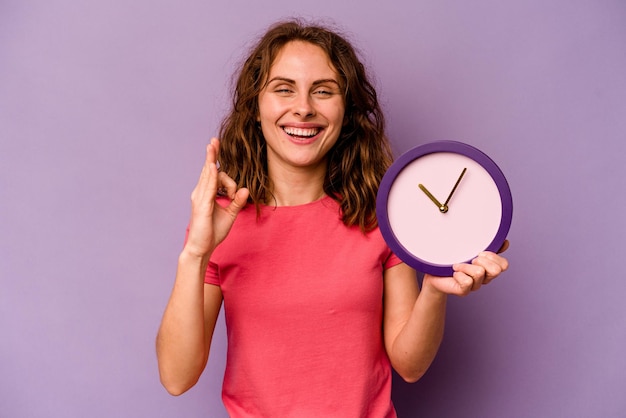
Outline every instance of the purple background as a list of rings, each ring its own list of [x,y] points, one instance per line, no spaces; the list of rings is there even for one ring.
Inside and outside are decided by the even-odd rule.
[[[515,207],[508,254],[512,267],[502,279],[470,297],[450,300],[447,331],[441,351],[427,375],[414,386],[395,381],[394,397],[401,417],[617,417],[626,415],[626,311],[624,278],[626,117],[626,5],[622,0],[440,1],[315,1],[301,7],[284,0],[266,2],[145,0],[125,1],[1,0],[0,15],[0,417],[226,417],[219,397],[225,350],[223,322],[219,323],[211,359],[201,382],[181,398],[170,397],[159,385],[153,340],[171,287],[189,211],[188,197],[201,168],[204,147],[227,108],[230,74],[250,39],[277,18],[292,15],[327,17],[346,29],[367,58],[389,120],[389,132],[398,154],[417,144],[439,139],[463,140],[483,150],[499,164],[511,184]]]

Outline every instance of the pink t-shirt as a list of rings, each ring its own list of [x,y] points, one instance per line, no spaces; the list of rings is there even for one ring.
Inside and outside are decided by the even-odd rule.
[[[223,294],[228,340],[227,361],[222,394],[224,404],[231,417],[396,417],[391,400],[391,366],[383,345],[382,324],[383,270],[401,262],[386,245],[378,229],[364,235],[358,227],[347,227],[341,222],[338,203],[327,197],[309,204],[287,207],[264,206],[258,220],[254,205],[248,205],[239,215],[228,237],[213,253],[206,275],[206,283],[219,285]]]

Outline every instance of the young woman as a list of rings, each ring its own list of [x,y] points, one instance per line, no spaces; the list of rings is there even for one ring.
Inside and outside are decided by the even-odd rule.
[[[233,110],[223,123],[219,139],[212,139],[206,150],[206,161],[192,196],[192,210],[186,243],[179,259],[175,284],[157,336],[157,354],[162,383],[171,394],[181,394],[194,385],[205,367],[218,314],[223,302],[228,336],[227,363],[223,386],[223,401],[231,417],[395,417],[391,397],[391,367],[410,383],[419,379],[431,364],[442,340],[447,295],[465,295],[496,278],[508,265],[506,258],[485,251],[469,264],[456,265],[453,277],[425,277],[419,290],[415,272],[389,251],[376,225],[375,200],[379,183],[392,158],[384,131],[384,119],[374,91],[352,46],[334,31],[291,21],[274,25],[260,40],[241,69],[234,94]]]

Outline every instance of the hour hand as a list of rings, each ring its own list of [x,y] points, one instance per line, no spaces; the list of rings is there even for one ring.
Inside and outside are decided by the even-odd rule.
[[[446,206],[441,204],[428,190],[423,184],[419,184],[418,186],[430,199],[437,207],[440,211],[445,213],[447,211],[447,207]]]

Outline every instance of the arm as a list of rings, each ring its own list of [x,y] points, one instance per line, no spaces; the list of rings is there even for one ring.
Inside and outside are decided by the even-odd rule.
[[[179,395],[191,388],[198,380],[207,363],[211,341],[221,305],[222,297],[220,287],[203,283],[204,276],[197,262],[183,252],[180,256],[176,280],[157,335],[157,357],[161,382],[170,394]]]
[[[395,266],[385,271],[384,278],[384,312],[383,325],[385,346],[393,367],[407,382],[415,382],[424,374],[434,359],[443,338],[447,296],[451,294],[459,296],[464,296],[490,282],[509,267],[506,259],[494,253],[486,252],[481,254],[469,264],[461,264],[453,266],[455,271],[452,277],[436,277],[425,274],[421,291],[418,286],[415,273],[411,268],[403,264]]]
[[[393,367],[403,379],[409,382],[415,382],[425,373],[436,355],[443,337],[447,296],[446,294],[434,291],[425,283],[421,292],[418,286],[415,271],[403,263],[384,271],[384,319],[383,326],[385,347]]]
[[[184,248],[179,257],[175,283],[161,322],[156,341],[157,357],[161,382],[170,393],[176,395],[182,394],[196,383],[205,367],[208,358],[211,340],[221,305],[222,295],[219,286],[204,284],[204,278],[208,262],[214,249],[227,235],[238,213],[247,201],[248,193],[246,189],[237,190],[235,182],[223,173],[218,173],[216,165],[220,142],[214,138],[207,147],[207,156],[200,178],[192,194],[192,211],[188,237]],[[222,207],[215,202],[218,187],[225,187],[227,195],[233,200],[227,207]]]

